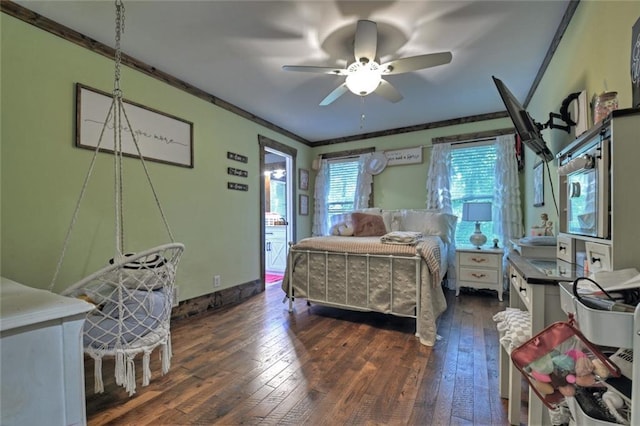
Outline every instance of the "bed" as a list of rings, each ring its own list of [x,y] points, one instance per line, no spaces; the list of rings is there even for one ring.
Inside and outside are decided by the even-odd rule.
[[[354,235],[336,235],[306,238],[290,245],[285,275],[282,286],[289,300],[289,310],[293,311],[293,298],[303,298],[312,303],[346,309],[377,312],[416,319],[416,335],[424,345],[433,346],[437,338],[437,318],[447,307],[441,283],[449,267],[448,255],[457,217],[437,212],[414,210],[400,210],[391,212],[390,217],[381,211],[385,226],[373,235],[363,235],[355,230]]]

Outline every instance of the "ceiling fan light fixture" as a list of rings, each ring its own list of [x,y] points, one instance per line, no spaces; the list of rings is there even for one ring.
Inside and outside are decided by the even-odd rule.
[[[348,75],[345,82],[348,89],[353,93],[360,96],[365,96],[376,90],[381,81],[381,73],[380,66],[374,61],[367,62],[355,62],[348,67]]]

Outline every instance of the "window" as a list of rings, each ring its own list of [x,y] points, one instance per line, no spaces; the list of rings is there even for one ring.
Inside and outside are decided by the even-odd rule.
[[[328,179],[329,187],[326,192],[327,196],[326,204],[328,225],[330,226],[332,216],[339,214],[346,213],[354,210],[359,168],[359,159],[356,157],[344,158],[328,160]]]
[[[489,141],[453,145],[451,153],[451,179],[450,184],[452,209],[454,214],[460,218],[456,230],[456,245],[469,245],[469,237],[475,230],[475,222],[461,221],[463,204],[467,202],[493,202],[495,187],[495,174],[496,152],[495,140]],[[498,236],[494,234],[492,222],[482,222],[482,231],[487,237],[488,243]]]

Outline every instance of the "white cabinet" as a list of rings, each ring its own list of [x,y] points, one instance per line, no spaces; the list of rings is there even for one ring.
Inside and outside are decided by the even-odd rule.
[[[0,284],[0,328],[1,336],[0,351],[1,359],[0,376],[1,396],[0,425],[86,425],[84,370],[81,334],[87,311],[93,309],[93,305],[80,300],[61,296],[47,291],[31,288],[2,277]]]
[[[640,226],[638,226],[638,213],[640,209],[640,191],[638,181],[640,146],[638,142],[638,131],[640,127],[640,109],[614,110],[601,127],[593,130],[599,131],[599,137],[609,142],[609,167],[608,171],[609,185],[603,188],[608,209],[603,218],[609,226],[608,237],[599,238],[571,233],[567,223],[568,211],[568,199],[572,194],[568,191],[566,178],[560,175],[560,240],[564,245],[559,247],[559,257],[578,263],[584,262],[584,269],[591,272],[632,268],[640,269],[640,257],[638,253],[638,244],[640,240]],[[567,312],[575,311],[579,327],[584,335],[594,344],[633,349],[636,358],[640,352],[640,307],[637,307],[634,314],[617,312],[599,311],[584,306],[574,299],[572,294],[565,285],[562,308]],[[631,402],[632,412],[631,425],[640,425],[640,379],[633,381]],[[569,156],[587,141],[581,137],[558,154],[560,160]],[[633,366],[633,377],[640,378],[640,363],[636,361]]]
[[[287,251],[288,247],[286,233],[287,229],[286,225],[277,225],[273,226],[265,226],[265,255],[266,271],[268,272],[283,273],[286,267]]]
[[[456,248],[456,269],[457,275],[456,296],[458,296],[460,287],[469,287],[479,289],[489,289],[497,291],[499,300],[503,301],[502,264],[503,249]]]
[[[640,269],[640,257],[638,253],[638,243],[640,239],[640,226],[638,226],[638,213],[640,209],[640,187],[638,183],[640,148],[638,137],[640,126],[640,109],[614,110],[610,117],[606,119],[601,127],[596,127],[570,144],[557,155],[561,163],[576,156],[585,145],[598,138],[608,141],[608,151],[604,148],[603,156],[609,160],[608,169],[601,170],[609,179],[608,185],[603,184],[596,190],[606,198],[602,203],[600,215],[603,222],[608,225],[608,235],[601,238],[571,233],[568,223],[570,219],[569,201],[576,194],[568,184],[568,177],[559,173],[560,234],[558,239],[563,242],[558,248],[560,257],[572,263],[581,263],[583,258],[590,273],[596,270],[615,270],[633,267]]]

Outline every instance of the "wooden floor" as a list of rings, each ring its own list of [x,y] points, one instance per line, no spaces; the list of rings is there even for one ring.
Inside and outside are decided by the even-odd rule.
[[[506,307],[507,302],[499,302],[494,292],[462,292],[457,299],[452,291],[446,291],[449,307],[440,319],[438,332],[442,337],[433,348],[422,346],[414,335],[415,320],[370,313],[353,312],[318,306],[308,307],[303,300],[297,300],[295,314],[289,314],[286,304],[281,303],[284,295],[276,283],[241,305],[172,322],[173,359],[170,373],[160,377],[159,355],[152,354],[152,383],[144,388],[140,385],[141,369],[137,362],[138,389],[130,399],[124,390],[114,384],[112,358],[104,361],[105,394],[93,394],[93,360],[85,359],[88,425],[143,425],[238,425],[242,424],[297,425],[506,425],[506,403],[498,397],[498,337],[492,314]]]

